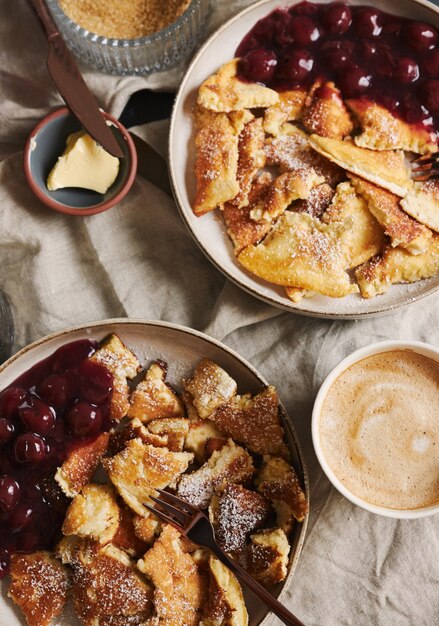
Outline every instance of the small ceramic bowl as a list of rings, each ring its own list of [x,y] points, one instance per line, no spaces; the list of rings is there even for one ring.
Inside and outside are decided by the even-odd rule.
[[[137,169],[137,153],[132,139],[126,128],[110,115],[103,112],[105,119],[111,123],[111,128],[124,154],[124,158],[120,160],[120,167],[118,175],[115,181],[105,194],[101,194],[94,191],[78,188],[67,188],[54,191],[49,191],[46,184],[48,176],[58,157],[62,155],[65,149],[68,135],[81,130],[81,125],[65,106],[51,113],[38,123],[31,133],[26,143],[24,154],[24,170],[26,178],[32,190],[39,199],[49,207],[58,211],[73,215],[93,215],[107,210],[122,200],[130,189],[134,181]]]
[[[353,503],[370,512],[397,519],[412,519],[424,517],[439,513],[439,503],[414,509],[399,509],[380,506],[369,502],[350,491],[333,470],[325,457],[320,430],[320,417],[325,399],[331,387],[338,377],[349,368],[360,361],[368,357],[385,352],[398,351],[410,351],[428,358],[439,363],[439,349],[429,344],[415,341],[384,341],[369,345],[354,352],[339,363],[329,374],[321,386],[314,403],[312,418],[312,436],[315,452],[322,468],[328,478],[338,491]],[[376,395],[371,391],[371,403],[375,400]]]

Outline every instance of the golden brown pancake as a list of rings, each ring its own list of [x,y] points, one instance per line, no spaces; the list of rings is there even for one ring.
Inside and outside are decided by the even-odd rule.
[[[380,152],[356,146],[352,141],[327,138],[311,135],[309,141],[311,146],[319,153],[346,170],[380,186],[400,196],[405,196],[410,190],[412,186],[408,169],[404,162],[404,153],[395,151],[384,151]]]
[[[271,106],[279,101],[279,96],[277,92],[259,84],[240,80],[237,76],[239,59],[234,59],[221,67],[216,74],[214,74],[208,78],[200,85],[197,103],[207,109],[217,112],[229,112],[243,109],[247,109]]]

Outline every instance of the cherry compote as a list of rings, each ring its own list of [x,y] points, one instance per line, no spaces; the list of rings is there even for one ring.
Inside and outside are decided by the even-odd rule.
[[[405,121],[422,125],[429,130],[439,131],[439,37],[436,28],[428,24],[392,15],[371,6],[350,6],[343,2],[320,4],[305,1],[289,8],[277,9],[257,23],[237,47],[236,56],[241,57],[240,78],[263,84],[279,91],[301,87],[308,89],[317,78],[333,81],[345,98],[364,97],[380,104]]]
[[[69,501],[63,494],[54,479],[56,470],[75,448],[97,436],[111,427],[109,412],[113,383],[112,375],[100,364],[88,358],[96,351],[97,343],[89,340],[81,340],[64,345],[46,359],[36,364],[0,393],[0,579],[8,573],[10,555],[15,552],[29,552],[39,548],[50,549],[57,538]]]

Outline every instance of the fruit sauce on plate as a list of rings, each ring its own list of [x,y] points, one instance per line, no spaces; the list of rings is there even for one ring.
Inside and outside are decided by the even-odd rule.
[[[8,572],[10,554],[51,548],[59,532],[69,502],[54,480],[56,470],[76,447],[92,440],[112,426],[109,414],[113,379],[111,374],[101,365],[89,359],[99,345],[95,341],[79,340],[62,346],[47,358],[37,363],[0,393],[0,579]]]
[[[277,9],[256,23],[237,48],[235,55],[242,58],[239,71],[241,78],[263,84],[279,91],[303,87],[308,89],[317,77],[334,82],[345,98],[365,97],[380,104],[406,122],[422,125],[439,133],[439,39],[437,30],[431,25],[392,15],[370,6],[352,6],[339,2],[324,5],[305,1],[288,8]]]

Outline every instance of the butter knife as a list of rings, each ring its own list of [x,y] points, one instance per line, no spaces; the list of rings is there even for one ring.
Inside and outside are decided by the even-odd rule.
[[[106,151],[118,158],[123,158],[123,153],[116,140],[111,130],[105,121],[94,98],[83,79],[74,57],[65,44],[47,7],[44,0],[28,0],[43,26],[49,45],[49,50],[47,60],[47,67],[50,75],[68,107],[84,128]]]

